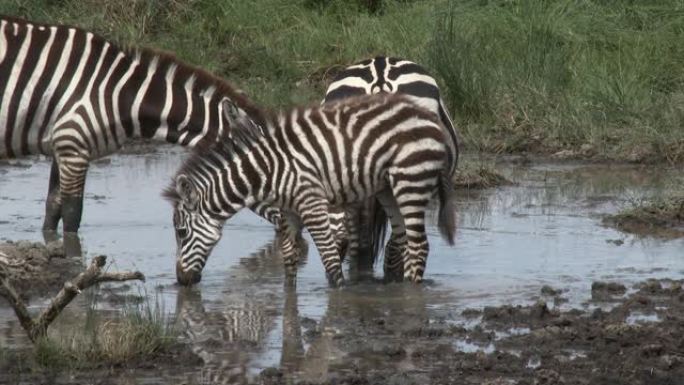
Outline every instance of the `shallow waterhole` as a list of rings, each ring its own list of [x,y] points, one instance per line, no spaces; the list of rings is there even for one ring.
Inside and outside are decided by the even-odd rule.
[[[449,247],[430,226],[430,253],[426,275],[428,283],[422,287],[374,282],[353,283],[339,290],[328,289],[318,255],[309,238],[308,261],[299,269],[296,293],[284,293],[282,265],[272,248],[273,229],[268,223],[245,210],[225,225],[223,237],[207,263],[201,283],[188,291],[175,285],[174,259],[175,248],[170,205],[159,196],[187,153],[171,147],[149,154],[111,156],[111,161],[93,164],[89,172],[81,235],[87,258],[97,254],[108,254],[114,270],[140,269],[148,277],[145,285],[132,285],[129,294],[142,294],[163,305],[163,310],[176,318],[184,339],[205,362],[204,374],[229,368],[242,376],[252,376],[269,366],[290,367],[313,378],[364,344],[399,343],[405,351],[412,351],[412,340],[398,337],[403,332],[422,329],[437,321],[473,328],[473,322],[460,314],[466,309],[512,304],[528,304],[542,297],[539,290],[544,284],[562,290],[560,308],[587,307],[592,281],[608,278],[630,284],[650,278],[684,278],[684,239],[663,241],[627,235],[600,225],[601,215],[614,212],[633,197],[648,196],[666,187],[668,179],[682,176],[661,168],[570,164],[539,164],[527,167],[500,165],[500,170],[518,185],[480,191],[456,190],[458,205],[458,233],[455,247]],[[47,159],[24,160],[28,167],[0,166],[0,238],[39,240],[50,164]],[[28,343],[10,308],[0,303],[0,346],[23,346]],[[70,306],[54,328],[58,330],[78,324],[89,305],[82,296]],[[116,310],[122,304],[104,299],[94,306],[102,311]],[[368,334],[364,328],[371,323],[386,334]],[[483,349],[462,341],[460,349]],[[37,310],[45,301],[34,300],[32,309]],[[381,278],[381,264],[377,264],[376,276]],[[634,322],[651,321],[635,315]]]

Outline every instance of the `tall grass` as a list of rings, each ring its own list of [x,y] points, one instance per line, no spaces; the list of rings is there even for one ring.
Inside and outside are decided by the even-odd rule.
[[[608,158],[684,162],[684,4],[681,0],[383,0],[110,0],[0,0],[0,12],[45,21],[76,24],[123,42],[172,51],[185,60],[201,66],[233,81],[259,102],[272,107],[320,101],[327,82],[345,65],[378,54],[402,56],[425,65],[438,78],[447,102],[469,148],[493,152],[551,152],[566,149]]]
[[[679,0],[640,2],[569,0],[543,1],[506,1],[455,2],[440,16],[430,56],[431,66],[442,79],[446,93],[462,125],[465,136],[485,150],[512,152],[523,150],[542,151],[581,147],[611,157],[679,161],[684,160],[684,40],[684,4]]]

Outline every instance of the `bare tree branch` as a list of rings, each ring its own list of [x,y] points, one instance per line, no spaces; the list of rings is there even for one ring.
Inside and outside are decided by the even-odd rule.
[[[65,282],[64,286],[52,300],[50,304],[41,314],[34,318],[29,313],[26,306],[9,282],[9,275],[5,266],[0,262],[0,295],[8,300],[19,320],[21,325],[26,331],[31,341],[35,341],[39,338],[46,335],[48,326],[73,299],[83,290],[98,283],[111,281],[146,280],[142,272],[101,272],[106,263],[106,256],[101,255],[93,258],[89,267],[72,280]]]

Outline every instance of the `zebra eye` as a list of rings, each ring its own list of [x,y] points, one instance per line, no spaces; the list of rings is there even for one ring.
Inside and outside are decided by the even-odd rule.
[[[177,228],[176,230],[177,234],[180,238],[184,238],[187,236],[188,232],[186,228],[182,227],[183,228]]]

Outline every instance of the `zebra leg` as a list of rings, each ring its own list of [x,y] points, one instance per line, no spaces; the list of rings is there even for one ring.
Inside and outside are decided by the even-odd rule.
[[[308,200],[299,205],[299,212],[303,222],[311,235],[318,250],[325,269],[327,278],[331,286],[341,286],[344,282],[340,257],[338,253],[336,242],[331,229],[328,206],[328,202],[323,198],[320,199]]]
[[[80,154],[75,154],[72,152],[60,154],[56,151],[56,159],[58,163],[60,180],[59,181],[60,194],[62,206],[61,213],[63,223],[64,241],[65,252],[67,256],[81,256],[81,245],[77,233],[79,229],[82,216],[83,204],[83,194],[88,166],[89,164],[88,159]]]
[[[342,261],[343,261],[350,249],[350,243],[349,234],[350,232],[348,223],[346,219],[348,215],[347,209],[341,209],[337,207],[330,207],[330,220],[331,226],[335,239],[338,252]]]
[[[287,249],[296,248],[297,254],[304,254],[307,247],[306,242],[301,233],[301,223],[298,227],[294,228],[288,224],[288,220],[293,218],[286,218],[287,214],[283,214],[279,208],[271,206],[262,202],[259,202],[249,207],[251,210],[258,215],[271,223],[275,226],[276,237],[281,239],[281,243],[288,242],[287,246],[283,245]],[[288,253],[294,252],[296,250],[290,250]]]
[[[404,254],[404,279],[416,283],[421,283],[425,268],[429,247],[425,227],[425,213],[433,194],[437,189],[438,178],[436,174],[433,178],[426,178],[421,181],[401,180],[390,177],[394,197],[403,220],[406,236],[406,248],[408,252]],[[402,194],[402,192],[410,189],[411,194]]]
[[[57,161],[54,158],[51,165],[51,170],[49,180],[49,186],[45,206],[45,215],[44,222],[42,227],[44,240],[47,243],[57,240],[57,227],[61,218],[61,201],[59,185],[59,169]]]
[[[290,213],[281,213],[278,223],[278,233],[277,237],[280,239],[281,249],[286,276],[285,283],[285,287],[295,287],[296,283],[297,267],[299,259],[299,255],[303,249],[297,246],[301,236],[302,223],[298,217]]]
[[[407,259],[406,231],[404,223],[404,219],[399,209],[398,203],[390,191],[383,191],[376,196],[390,220],[391,226],[391,236],[386,249],[384,261],[384,276],[386,281],[401,281],[403,277],[405,259]]]

